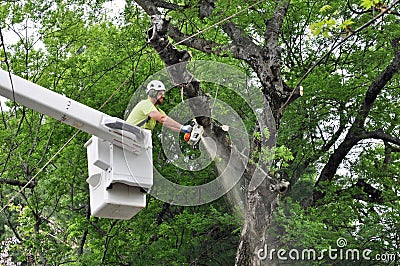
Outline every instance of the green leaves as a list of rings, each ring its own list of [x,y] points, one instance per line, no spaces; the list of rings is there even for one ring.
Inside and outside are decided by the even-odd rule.
[[[343,22],[340,26],[340,27],[344,29],[348,29],[352,27],[351,26],[355,23],[352,19],[348,19],[344,21]]]
[[[381,2],[379,1],[381,0],[361,0],[361,7],[363,7],[367,10],[371,9],[371,8]]]
[[[10,4],[8,3],[1,3],[0,6],[0,21],[5,21],[5,20],[9,14],[10,10]],[[3,25],[0,25],[1,26],[3,27]]]
[[[332,46],[372,18],[381,3],[377,0],[353,2],[350,9],[345,1],[315,2],[297,0],[291,2],[279,40],[282,50],[282,72],[287,86],[294,86],[314,63],[319,62],[302,83],[306,93],[288,106],[280,123],[277,147],[271,150],[265,147],[252,151],[251,163],[274,160],[272,170],[277,176],[290,180],[291,186],[287,196],[283,196],[275,221],[274,233],[282,247],[313,247],[321,249],[334,246],[338,237],[346,237],[351,247],[368,247],[378,252],[392,251],[397,247],[399,207],[398,203],[400,160],[398,152],[388,152],[390,147],[369,139],[355,147],[346,159],[332,182],[325,185],[326,196],[321,206],[306,207],[313,192],[315,181],[329,157],[340,144],[354,119],[367,89],[393,58],[393,50],[389,43],[399,31],[396,16],[387,14],[319,61]],[[188,207],[168,205],[148,195],[146,207],[128,222],[90,217],[87,177],[86,152],[83,145],[90,136],[81,132],[35,179],[35,187],[17,193],[20,188],[6,183],[0,184],[2,206],[15,195],[16,197],[0,218],[0,233],[2,240],[18,235],[22,243],[11,246],[15,262],[27,263],[27,257],[32,258],[36,264],[107,265],[133,264],[138,265],[233,265],[241,228],[239,220],[223,199],[202,206]],[[21,22],[33,20],[37,28],[36,35],[25,39],[25,31],[18,32],[21,39],[16,45],[4,46],[12,71],[46,87],[75,99],[94,108],[99,108],[115,91],[115,95],[101,111],[122,118],[131,95],[145,79],[163,67],[158,55],[147,46],[145,36],[149,26],[149,17],[131,0],[117,23],[105,16],[101,1],[58,1],[32,0],[28,1],[3,1],[0,5],[0,21],[3,31],[18,30]],[[18,105],[15,110],[2,112],[0,128],[0,178],[28,182],[76,130]],[[168,1],[182,6],[176,10],[160,10],[171,17],[171,23],[186,34],[193,34],[241,10],[251,4],[241,0],[216,2],[215,8],[209,17],[198,18],[199,5],[205,1]],[[365,131],[383,130],[399,138],[399,79],[396,75],[378,97],[364,126]],[[160,142],[159,132],[154,133],[154,162],[165,177],[174,182],[185,185],[200,185],[214,179],[216,175],[213,163],[202,171],[184,171],[166,161]],[[251,139],[261,142],[270,137],[271,131],[253,132],[256,118],[242,98],[226,89],[230,81],[221,81],[224,86],[203,83],[205,92],[231,106],[243,120]],[[265,1],[230,20],[263,47],[265,25],[270,22],[276,2]],[[238,49],[249,49],[231,41],[219,26],[197,36],[221,44],[217,54],[207,54],[191,49],[193,58],[211,59],[244,69],[252,78],[248,82],[260,87],[258,78],[246,62],[232,59],[224,50],[226,45]],[[359,179],[382,191],[383,202],[374,205],[367,190],[356,186]],[[170,90],[164,108],[171,109],[181,100],[179,89]],[[199,151],[183,147],[186,158],[198,156]],[[127,77],[132,77],[116,92]],[[0,61],[6,56],[1,48]],[[262,56],[271,56],[264,49]],[[291,89],[284,86],[282,94]],[[215,69],[204,70],[213,74]]]
[[[354,24],[356,24],[354,18],[356,17],[349,17],[347,8],[335,4],[334,6],[330,5],[325,5],[320,8],[318,16],[321,18],[309,25],[311,32],[314,36],[321,36],[325,38],[332,37],[336,34],[340,34],[344,30],[351,32]],[[360,3],[360,7],[366,10],[369,10],[373,7],[378,7],[383,5],[380,0],[362,0]],[[380,12],[380,7],[378,8]]]
[[[330,35],[331,30],[334,29],[337,23],[334,19],[330,18],[328,18],[321,21],[313,23],[310,25],[310,29],[313,35],[321,35],[324,37],[329,37]]]
[[[321,35],[324,37],[329,37],[333,34],[340,29],[345,30],[351,30],[352,26],[352,25],[356,23],[351,19],[348,19],[344,20],[341,24],[338,20],[331,18],[325,18],[324,20],[317,22],[311,24],[310,27],[311,33],[315,36]]]
[[[321,7],[320,12],[326,12],[332,9],[332,6],[330,5],[323,5],[325,6]]]

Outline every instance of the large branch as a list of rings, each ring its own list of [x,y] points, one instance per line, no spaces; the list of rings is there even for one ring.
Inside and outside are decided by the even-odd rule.
[[[176,27],[170,25],[169,30],[169,36],[176,42],[203,52],[207,53],[220,54],[224,50],[229,49],[229,45],[224,45],[216,43],[212,41],[201,38],[194,36],[190,36],[185,34]],[[141,6],[146,13],[150,16],[161,15],[160,11],[158,9],[159,7],[170,10],[176,10],[184,7],[160,1],[138,0],[134,1]],[[203,0],[199,5],[199,17],[202,18],[210,16],[214,8],[214,0]]]
[[[268,20],[266,22],[265,41],[265,45],[268,46],[268,44],[273,43],[274,47],[278,45],[278,37],[279,37],[282,30],[282,27],[285,16],[288,10],[290,4],[290,0],[280,0],[279,2],[278,0],[273,16]]]
[[[135,0],[135,1],[139,6],[143,8],[143,9],[149,16],[156,15],[161,15],[161,13],[158,8],[161,8],[168,11],[188,8],[190,6],[185,5],[181,5],[175,4],[169,2],[158,0]]]
[[[380,190],[375,188],[364,180],[362,179],[358,179],[356,183],[351,187],[360,189],[363,193],[358,193],[352,197],[358,200],[362,200],[370,203],[381,204],[385,202],[384,195],[383,197],[383,192]]]
[[[400,69],[400,52],[399,45],[400,37],[391,42],[394,49],[394,57],[390,64],[386,68],[376,79],[370,86],[366,93],[363,101],[361,104],[355,120],[349,130],[344,140],[329,158],[327,163],[322,170],[320,175],[315,185],[313,195],[313,204],[316,204],[318,200],[322,199],[325,195],[323,189],[324,183],[332,181],[339,166],[350,151],[359,141],[368,137],[368,135],[377,137],[379,133],[375,132],[366,133],[364,129],[365,121],[369,114],[372,107],[379,94],[386,85]],[[379,134],[380,137],[388,138],[388,134]],[[390,138],[392,141],[397,141],[391,138]]]
[[[391,187],[387,186],[388,185],[383,184],[383,188],[379,189],[374,187],[363,179],[358,179],[357,182],[347,189],[337,191],[337,194],[340,195],[346,192],[351,194],[353,199],[363,201],[374,204],[384,204],[389,198],[389,201],[398,200],[399,196],[394,192],[392,191]],[[356,188],[359,190],[354,193],[354,188]]]
[[[366,117],[368,116],[371,109],[377,97],[385,86],[399,70],[400,66],[400,48],[399,46],[400,38],[397,38],[392,41],[392,45],[394,49],[394,57],[392,61],[386,68],[377,78],[371,85],[367,91],[363,102],[358,112],[358,114],[354,123],[357,127],[362,128],[365,122]]]
[[[176,10],[181,8],[185,8],[185,6],[181,6],[176,4],[170,3],[164,1],[156,0],[152,0],[152,1],[156,7],[158,7],[170,10]]]
[[[187,46],[206,53],[214,54],[218,55],[230,49],[230,45],[224,45],[208,40],[194,36],[190,36],[181,32],[177,27],[171,26],[170,25],[169,32],[169,36],[176,42],[183,45]]]
[[[281,56],[281,48],[278,41],[282,28],[283,21],[289,5],[289,1],[281,1],[277,3],[273,16],[266,22],[265,41],[264,47],[262,47],[254,43],[251,37],[241,28],[234,23],[230,21],[223,25],[223,30],[230,37],[232,44],[228,47],[234,57],[245,61],[250,65],[257,75],[262,85],[264,94],[272,108],[274,117],[277,122],[276,126],[279,127],[279,122],[283,114],[285,107],[295,100],[301,95],[299,88],[294,89],[287,86],[281,77],[281,69],[282,65]]]
[[[36,183],[34,182],[29,182],[17,180],[11,179],[0,179],[0,183],[6,184],[14,186],[23,187],[33,189],[35,187]]]
[[[358,179],[356,183],[351,186],[347,189],[341,190],[336,191],[336,194],[340,196],[349,193],[353,199],[358,200],[364,201],[370,203],[377,204],[381,204],[385,202],[383,194],[384,193],[380,190],[375,188],[364,180],[362,179]],[[354,189],[357,189],[355,193]]]
[[[389,143],[397,145],[400,147],[400,139],[388,134],[381,130],[376,130],[378,131],[374,131],[361,133],[361,137],[364,139],[377,139],[382,140]]]
[[[155,5],[153,1],[143,0],[135,0],[136,3],[141,7],[142,7],[145,12],[150,16],[157,15],[161,15],[160,11],[158,10],[156,5]]]
[[[252,38],[242,29],[232,22],[229,22],[223,25],[223,31],[230,37],[233,45],[229,48],[235,58],[244,60],[250,65],[257,75],[262,85],[264,94],[272,108],[274,117],[277,122],[277,127],[279,127],[279,122],[283,116],[284,108],[301,95],[299,89],[294,90],[285,84],[281,76],[281,69],[282,65],[281,56],[281,48],[278,41],[282,28],[283,21],[289,6],[289,1],[279,1],[276,6],[273,16],[266,22],[265,42],[263,47],[259,46],[253,42]]]

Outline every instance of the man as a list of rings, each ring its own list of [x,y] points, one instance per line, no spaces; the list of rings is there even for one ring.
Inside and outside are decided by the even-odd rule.
[[[129,115],[126,121],[129,123],[146,129],[153,130],[157,122],[177,132],[182,132],[186,133],[191,132],[192,128],[190,125],[183,125],[174,120],[166,115],[159,107],[163,103],[165,96],[165,88],[164,84],[160,81],[156,80],[152,80],[147,86],[146,91],[148,98],[139,102],[133,109]]]

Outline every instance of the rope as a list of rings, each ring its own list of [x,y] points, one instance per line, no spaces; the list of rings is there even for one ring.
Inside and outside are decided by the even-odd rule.
[[[219,25],[228,20],[237,16],[245,11],[246,11],[263,2],[263,0],[261,0],[257,2],[233,14],[207,27],[202,30],[198,31],[197,33],[193,34],[178,42],[174,44],[173,45],[170,41],[162,50],[163,51],[158,52],[160,55],[165,52],[165,51],[171,44],[174,48],[177,45],[181,44],[205,32],[214,27]],[[154,27],[153,30],[154,32]]]
[[[194,37],[205,32],[214,27],[219,25],[228,20],[237,16],[245,11],[246,11],[264,1],[262,0],[261,0],[241,10],[234,14],[229,16],[214,24],[209,26],[202,30],[174,44],[174,45],[178,45],[189,40]]]
[[[370,25],[375,21],[387,13],[396,5],[400,2],[400,0],[396,0],[398,1],[393,2],[390,6],[369,21],[364,24],[355,30],[349,35],[344,38],[339,42],[337,44],[333,44],[329,51],[328,51],[317,61],[313,64],[301,78],[297,83],[295,87],[291,92],[287,100],[282,106],[280,109],[283,110],[290,101],[294,94],[296,90],[304,80],[314,69],[322,60],[336,49],[346,42],[349,39]]]

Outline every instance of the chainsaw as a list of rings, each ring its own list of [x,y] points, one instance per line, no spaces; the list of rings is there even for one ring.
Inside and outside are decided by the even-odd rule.
[[[195,119],[194,119],[189,123],[192,127],[192,131],[184,134],[184,139],[187,143],[193,147],[194,146],[199,142],[204,132],[204,131],[203,127],[199,125]]]

